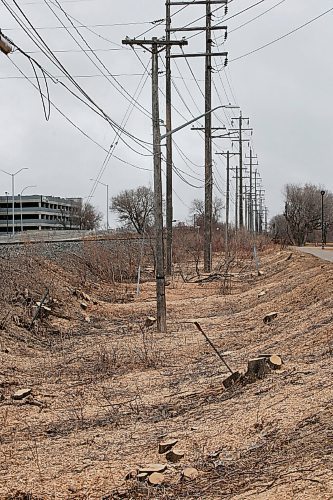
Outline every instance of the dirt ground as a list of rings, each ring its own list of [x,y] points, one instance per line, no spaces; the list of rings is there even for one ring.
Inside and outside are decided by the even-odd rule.
[[[73,296],[70,277],[54,266],[51,270],[57,277],[53,301],[49,306],[57,312],[47,317],[48,328],[43,330],[42,323],[28,331],[25,324],[3,323],[0,338],[0,499],[49,499],[192,498],[209,499],[333,499],[333,396],[332,379],[333,331],[333,264],[296,252],[273,250],[261,255],[261,276],[257,276],[251,261],[232,277],[230,294],[223,294],[221,281],[209,283],[184,283],[180,276],[175,276],[167,287],[168,333],[163,335],[156,333],[155,327],[144,328],[146,316],[155,315],[154,282],[143,283],[141,296],[128,303],[110,303],[107,298],[113,291],[102,285],[83,290],[91,297]],[[272,371],[263,379],[247,385],[239,384],[228,390],[223,389],[222,382],[229,373],[194,325],[197,320],[235,370],[246,371],[247,361],[261,353],[280,354],[284,362],[282,370]],[[175,437],[185,455],[179,464],[168,464],[164,484],[157,489],[132,479],[125,480],[126,474],[148,463],[166,463],[165,457],[158,454],[158,443],[165,437]],[[199,477],[186,483],[180,478],[184,466],[196,467]],[[22,400],[13,400],[12,395],[21,388],[31,388],[31,395]],[[279,314],[269,325],[263,323],[264,316],[273,311]],[[127,287],[124,294],[135,292]]]

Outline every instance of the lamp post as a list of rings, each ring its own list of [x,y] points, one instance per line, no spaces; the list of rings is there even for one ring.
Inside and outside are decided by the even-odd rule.
[[[22,199],[22,195],[25,190],[29,188],[34,188],[38,186],[34,185],[30,185],[25,187],[21,190],[21,191],[19,195],[20,199],[20,212],[21,230],[21,234],[23,231],[23,220]]]
[[[325,238],[324,219],[324,198],[325,192],[323,189],[321,192],[321,223],[322,241],[322,248],[324,251],[325,243]]]
[[[6,198],[6,210],[7,214],[6,217],[7,225],[7,229],[6,232],[8,237],[8,197],[9,193],[7,191],[5,192]]]
[[[102,185],[106,187],[106,220],[107,232],[109,229],[109,206],[108,208],[109,200],[109,185],[100,181],[99,181],[96,179],[90,179],[90,180]]]
[[[27,167],[23,167],[14,173],[10,173],[2,169],[0,169],[3,172],[10,176],[11,176],[12,180],[12,234],[14,237],[15,233],[15,210],[14,212],[15,206],[14,193],[15,187],[14,182],[15,184],[15,176],[22,171],[28,169]]]
[[[155,220],[156,242],[156,276],[157,290],[156,294],[157,302],[157,327],[159,332],[166,332],[166,312],[165,289],[164,253],[163,236],[163,222],[162,203],[160,203],[158,207],[155,202]],[[159,135],[159,125],[157,137],[158,140],[154,141],[154,150],[155,168],[154,173],[161,172],[161,156],[160,152],[162,140],[166,139],[184,128],[200,119],[209,115],[215,111],[222,108],[232,109],[236,108],[239,109],[239,106],[227,105],[221,105],[211,109],[208,111],[173,129],[164,134]],[[154,189],[155,197],[162,201],[162,189],[161,182],[156,182]],[[205,244],[209,243],[210,250],[211,248],[211,232],[207,231],[205,235]],[[170,248],[169,251],[171,255],[172,243],[172,220],[171,222],[171,226],[167,228],[171,237],[169,241]]]

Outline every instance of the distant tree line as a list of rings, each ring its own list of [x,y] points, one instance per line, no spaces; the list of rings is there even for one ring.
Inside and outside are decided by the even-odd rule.
[[[324,231],[325,239],[332,232],[333,224],[333,194],[322,187],[311,184],[300,185],[292,184],[286,184],[284,191],[284,200],[285,204],[283,213],[276,216],[270,221],[271,231],[274,241],[284,244],[291,244],[299,246],[303,246],[308,242],[312,242],[321,241],[322,215],[322,197],[321,192],[326,191],[323,197],[324,213]]]

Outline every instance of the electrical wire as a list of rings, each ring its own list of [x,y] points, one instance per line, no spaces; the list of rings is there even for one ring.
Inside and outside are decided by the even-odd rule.
[[[285,34],[253,50],[235,58],[229,61],[231,62],[229,63],[237,61],[255,53],[274,44],[275,43],[284,39],[316,21],[329,13],[333,11],[333,7],[332,7],[313,18]]]
[[[114,88],[127,100],[131,101],[133,99],[129,92],[125,89],[109,71],[103,62],[96,54],[90,45],[85,39],[80,32],[75,26],[66,12],[61,5],[58,0],[55,0],[56,4],[75,30],[84,43],[88,48],[99,63],[106,72],[106,75],[93,60],[89,53],[85,51],[85,54],[96,68],[98,69],[112,86]],[[151,113],[139,103],[136,101],[135,105],[145,116],[151,119]],[[60,23],[64,26],[62,21],[48,2],[47,0],[44,0],[45,3]],[[69,35],[82,50],[83,48],[79,42],[75,38],[70,31],[66,27],[66,30]],[[109,76],[114,80],[119,87],[118,89],[110,79]],[[53,4],[55,2],[49,2]]]

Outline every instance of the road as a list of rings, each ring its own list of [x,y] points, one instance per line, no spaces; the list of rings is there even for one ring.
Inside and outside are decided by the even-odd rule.
[[[333,248],[330,247],[323,250],[321,248],[315,247],[298,247],[298,251],[299,250],[304,253],[308,253],[327,261],[333,262]]]

